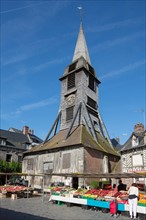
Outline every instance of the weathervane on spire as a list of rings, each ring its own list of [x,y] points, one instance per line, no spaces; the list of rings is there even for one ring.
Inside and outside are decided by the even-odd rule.
[[[83,10],[82,6],[80,6],[76,7],[78,8],[80,15],[80,21],[82,24],[82,8]]]

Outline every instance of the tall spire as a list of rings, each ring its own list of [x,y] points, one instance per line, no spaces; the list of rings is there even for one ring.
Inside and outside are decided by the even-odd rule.
[[[82,21],[80,23],[80,28],[78,36],[76,45],[74,53],[72,62],[81,57],[82,55],[88,63],[91,64],[90,58],[89,56],[88,49],[87,47],[85,38],[83,30]]]

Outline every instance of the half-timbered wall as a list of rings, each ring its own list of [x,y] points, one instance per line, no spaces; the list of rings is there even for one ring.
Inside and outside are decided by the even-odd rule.
[[[122,171],[124,172],[141,171],[146,170],[146,146],[144,147],[140,147],[136,149],[132,149],[122,152],[121,161],[122,159]]]

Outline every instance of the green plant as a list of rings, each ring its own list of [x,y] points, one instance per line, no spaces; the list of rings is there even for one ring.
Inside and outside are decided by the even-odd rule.
[[[11,162],[7,162],[4,160],[0,160],[0,172],[8,173],[8,172],[12,173],[10,172],[21,172],[22,171],[22,167],[21,163],[13,161]]]
[[[93,179],[90,183],[91,188],[97,189],[98,187],[99,189],[99,182],[94,180]]]

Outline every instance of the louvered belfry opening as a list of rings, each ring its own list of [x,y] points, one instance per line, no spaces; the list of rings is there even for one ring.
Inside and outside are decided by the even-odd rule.
[[[75,87],[75,75],[76,74],[72,73],[68,75],[68,81],[67,88],[70,89]]]
[[[73,119],[73,114],[74,106],[72,106],[66,109],[66,121]]]

